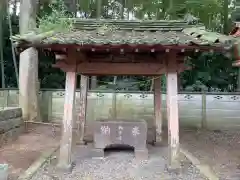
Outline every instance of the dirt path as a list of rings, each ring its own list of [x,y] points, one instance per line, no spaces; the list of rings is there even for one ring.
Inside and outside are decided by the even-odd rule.
[[[17,141],[9,143],[0,148],[0,163],[5,163],[9,164],[9,173],[10,171],[9,177],[10,175],[9,180],[16,180],[19,175],[23,172],[40,156],[42,152],[46,151],[48,149],[53,148],[57,146],[59,142],[59,136],[55,134],[52,133],[52,131],[51,127],[47,127],[39,126],[37,127],[31,128],[28,133],[21,135]]]
[[[180,141],[181,145],[187,149],[203,162],[211,166],[213,170],[221,179],[226,180],[240,180],[240,132],[234,131],[209,131],[187,130],[181,130]]]

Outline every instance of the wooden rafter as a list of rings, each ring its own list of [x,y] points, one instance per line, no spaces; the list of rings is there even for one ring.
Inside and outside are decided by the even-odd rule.
[[[184,54],[189,54],[189,52],[197,52],[195,51],[202,52],[221,52],[230,51],[228,50],[230,49],[219,46],[199,45],[193,45],[195,44],[189,45],[156,45],[142,44],[128,45],[130,44],[118,45],[88,45],[66,44],[52,44],[50,45],[47,44],[43,45],[24,45],[22,46],[17,48],[19,53],[20,52],[32,46],[38,49],[43,49],[46,53],[47,51],[52,52],[63,52],[67,49],[74,49],[79,52],[80,51],[85,52],[87,51],[96,53],[99,52],[112,52],[112,53],[121,51],[121,48],[125,52],[135,53],[140,52],[148,53],[151,52],[163,52],[168,53],[172,51],[182,52]]]

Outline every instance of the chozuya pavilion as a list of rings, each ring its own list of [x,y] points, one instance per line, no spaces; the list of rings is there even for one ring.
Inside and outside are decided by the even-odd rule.
[[[178,74],[189,68],[186,64],[186,58],[196,52],[212,52],[216,51],[225,52],[232,48],[235,41],[233,37],[206,31],[204,27],[200,25],[191,25],[184,21],[135,21],[113,20],[90,20],[74,19],[75,29],[71,32],[61,32],[30,35],[16,36],[12,38],[16,43],[18,48],[22,51],[30,47],[46,52],[55,53],[56,61],[53,65],[55,68],[59,68],[66,73],[65,99],[64,112],[62,123],[62,136],[59,159],[59,166],[65,168],[69,168],[72,162],[71,158],[73,131],[72,127],[74,121],[79,121],[81,125],[79,141],[83,141],[86,120],[87,79],[87,76],[104,75],[108,76],[129,75],[150,76],[154,77],[154,123],[155,143],[161,141],[162,128],[161,107],[161,89],[160,80],[156,78],[166,73],[167,81],[167,108],[168,130],[168,138],[169,156],[170,164],[176,164],[179,152],[179,124],[178,101]],[[76,104],[80,109],[77,120],[75,118],[75,101],[76,79],[77,74],[82,74],[81,82],[80,103]],[[115,119],[116,123],[119,120]]]

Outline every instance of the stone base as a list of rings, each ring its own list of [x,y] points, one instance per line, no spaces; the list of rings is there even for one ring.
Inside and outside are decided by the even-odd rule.
[[[65,164],[57,164],[57,170],[63,173],[71,173],[73,168],[75,164],[76,163],[72,163],[67,165]]]
[[[148,158],[148,150],[146,149],[140,150],[136,149],[134,150],[135,154],[135,158],[138,160],[147,160]]]
[[[162,147],[164,145],[162,141],[158,140],[154,142],[153,146],[160,147]]]
[[[168,149],[168,169],[170,170],[177,171],[181,168],[180,159],[180,154],[178,145],[177,147],[171,147],[169,144]]]
[[[173,160],[175,161],[169,162],[169,164],[167,165],[167,169],[169,172],[180,173],[181,171],[181,166],[179,161],[177,160]]]
[[[76,141],[76,145],[87,145],[87,142],[83,141]]]
[[[157,135],[156,140],[154,146],[162,146],[163,141],[162,143],[162,137],[159,135]]]
[[[104,156],[104,149],[97,148],[93,148],[91,151],[92,157],[99,158],[103,158]]]

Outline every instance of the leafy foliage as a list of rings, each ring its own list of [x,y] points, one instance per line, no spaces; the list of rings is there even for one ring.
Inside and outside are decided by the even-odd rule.
[[[221,54],[217,53],[213,54],[207,53],[203,53],[205,54],[196,54],[191,58],[191,62],[194,68],[190,71],[183,72],[181,75],[183,89],[190,91],[234,91],[235,88],[236,90],[236,79],[237,73],[236,68],[232,67],[232,61],[225,57]]]
[[[184,17],[188,13],[198,18],[208,28],[215,31],[223,31],[224,17],[224,0],[153,0],[149,1],[143,0],[102,0],[101,12],[102,18],[108,18],[117,19],[121,18],[121,8],[124,7],[124,19],[130,19],[134,18],[141,19],[179,19]],[[219,54],[196,54],[191,57],[190,61],[194,68],[180,74],[180,90],[197,91],[236,91],[237,68],[232,67],[232,60],[225,57]],[[38,23],[39,31],[45,32],[55,30],[68,31],[72,29],[72,21],[67,18],[74,16],[72,10],[63,5],[68,3],[72,0],[54,0],[49,6],[49,0],[40,1],[41,5],[38,15]],[[40,52],[39,55],[39,77],[41,84],[41,88],[64,88],[64,81],[65,77],[63,72],[57,69],[52,68],[51,64],[54,59],[50,56],[47,56]],[[116,86],[113,83],[113,77],[103,77],[98,77],[100,87],[103,88],[125,90],[140,90],[149,91],[151,86],[151,77],[135,76],[131,77],[123,76],[117,78]],[[5,65],[5,79],[8,87],[16,87],[16,82],[11,54],[11,48],[9,38],[8,21],[3,27],[4,33],[4,39],[3,41]],[[78,15],[83,18],[95,18],[97,6],[96,1],[92,0],[80,0],[77,7]],[[18,18],[14,15],[12,19],[14,34],[18,33]],[[166,91],[166,78],[162,76],[162,89]],[[104,25],[99,31],[104,33],[107,28]],[[233,9],[232,6],[229,10],[229,17]]]
[[[3,27],[3,45],[4,49],[3,53],[4,61],[5,75],[6,87],[17,87],[17,84],[15,72],[13,67],[14,67],[13,59],[12,58],[11,47],[11,43],[9,38],[10,36],[8,25],[8,21],[5,21],[6,24]],[[16,34],[17,34],[19,30],[18,25],[18,21],[19,23],[18,17],[14,16],[11,17],[12,23],[13,33]],[[19,58],[18,55],[17,58]],[[18,60],[17,63],[19,63]]]
[[[60,31],[62,32],[67,31],[71,31],[73,27],[73,20],[71,19],[69,19],[73,17],[73,15],[69,14],[67,11],[63,1],[61,0],[56,1],[58,2],[54,2],[48,5],[50,6],[51,12],[48,14],[46,14],[41,17],[38,18],[38,26],[37,31],[43,32],[54,31]]]

